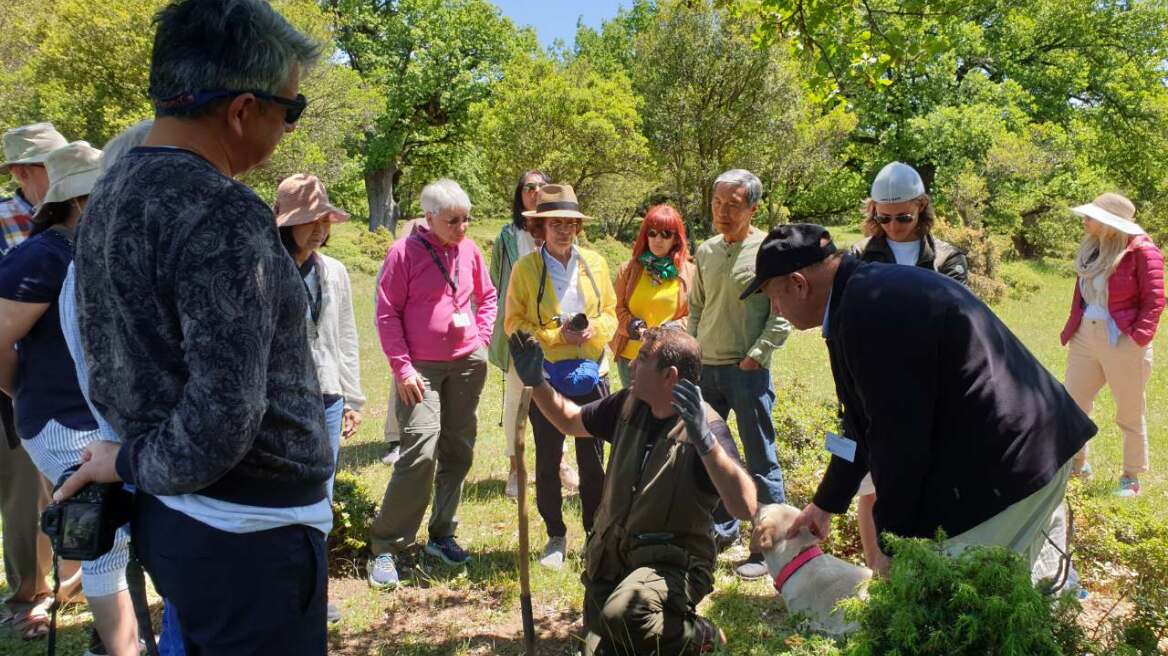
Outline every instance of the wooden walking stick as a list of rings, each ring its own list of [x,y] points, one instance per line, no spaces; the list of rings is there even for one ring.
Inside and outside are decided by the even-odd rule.
[[[529,532],[527,508],[527,477],[525,461],[525,434],[532,393],[532,388],[526,385],[522,391],[515,423],[515,454],[517,466],[518,492],[518,520],[519,554],[518,563],[521,589],[520,602],[526,652],[529,656],[533,656],[536,652],[535,648],[536,638],[530,588],[529,564],[530,558]]]

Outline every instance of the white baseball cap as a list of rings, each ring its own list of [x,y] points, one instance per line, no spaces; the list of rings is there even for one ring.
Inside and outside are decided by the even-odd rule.
[[[872,183],[870,196],[873,201],[880,203],[898,203],[912,200],[922,196],[926,193],[922,179],[914,168],[906,164],[895,161],[883,167]]]

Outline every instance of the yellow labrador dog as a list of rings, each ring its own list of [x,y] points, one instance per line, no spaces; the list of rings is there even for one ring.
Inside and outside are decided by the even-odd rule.
[[[776,589],[786,602],[789,612],[801,614],[809,619],[813,630],[836,636],[853,632],[859,627],[853,622],[847,621],[842,610],[836,608],[839,602],[850,597],[867,598],[866,587],[873,575],[870,569],[852,564],[821,552],[813,535],[805,528],[793,539],[786,539],[787,531],[801,511],[785,504],[768,504],[759,508],[754,526],[752,550],[762,552]]]

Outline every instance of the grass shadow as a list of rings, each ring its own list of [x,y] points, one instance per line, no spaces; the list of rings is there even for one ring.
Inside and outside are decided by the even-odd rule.
[[[359,469],[368,465],[380,462],[385,453],[387,447],[383,440],[359,442],[349,441],[342,443],[339,454],[338,470],[342,471]]]
[[[519,627],[505,627],[498,630],[480,630],[457,635],[422,635],[403,633],[394,630],[393,623],[394,617],[391,613],[385,624],[330,640],[329,653],[344,656],[376,654],[380,656],[446,656],[453,654],[515,656],[527,654],[526,645]],[[576,656],[581,643],[579,638],[563,628],[575,623],[575,616],[569,613],[558,613],[552,616],[537,618],[536,652],[542,656]]]

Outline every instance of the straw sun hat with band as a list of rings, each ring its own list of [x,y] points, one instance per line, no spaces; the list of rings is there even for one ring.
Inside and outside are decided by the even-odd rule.
[[[55,225],[67,222],[71,217],[70,207],[75,199],[87,197],[91,192],[100,174],[100,161],[102,152],[82,140],[65,145],[51,152],[45,159],[44,163],[49,180],[49,188],[33,220],[34,224],[33,235]]]
[[[1132,202],[1119,194],[1109,192],[1100,195],[1091,203],[1072,208],[1071,211],[1078,216],[1087,217],[1132,236],[1146,233],[1134,220],[1136,209]]]
[[[557,218],[579,219],[583,220],[592,218],[580,212],[580,207],[572,187],[568,185],[546,184],[538,190],[536,209],[522,212],[523,217],[548,219]]]

